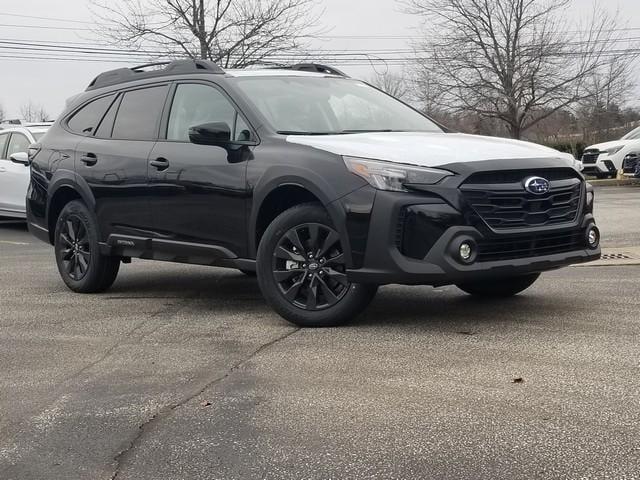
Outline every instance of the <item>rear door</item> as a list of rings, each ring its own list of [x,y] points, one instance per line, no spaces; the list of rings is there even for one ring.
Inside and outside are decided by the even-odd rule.
[[[29,168],[28,166],[10,161],[10,155],[17,153],[27,153],[28,147],[32,143],[28,137],[24,134],[19,132],[0,134],[0,153],[4,144],[5,148],[0,161],[0,209],[10,214],[24,215],[26,211],[26,195],[30,177]]]
[[[96,202],[96,211],[103,239],[107,239],[109,235],[115,234],[148,236],[153,227],[147,192],[148,188],[147,165],[149,155],[158,135],[158,130],[168,89],[167,83],[122,92],[112,101],[104,117],[96,129],[94,135],[86,138],[78,145],[75,171],[86,180],[91,189]]]

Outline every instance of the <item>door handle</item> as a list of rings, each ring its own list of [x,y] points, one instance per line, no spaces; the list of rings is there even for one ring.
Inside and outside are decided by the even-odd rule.
[[[160,157],[156,159],[149,162],[150,165],[154,167],[160,171],[167,169],[169,166],[169,162],[166,158]]]
[[[5,172],[6,172],[6,168],[4,167],[0,167],[0,173]]]
[[[86,153],[88,154],[83,155],[80,157],[80,161],[84,163],[88,166],[92,166],[96,164],[97,162],[97,158],[95,154],[91,153]]]

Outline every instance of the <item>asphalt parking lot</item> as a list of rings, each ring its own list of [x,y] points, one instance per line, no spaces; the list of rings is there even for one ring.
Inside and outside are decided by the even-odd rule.
[[[29,236],[22,224],[0,224],[0,479],[240,479],[595,478],[640,479],[640,265],[572,267],[546,274],[524,295],[501,302],[477,301],[454,288],[384,286],[372,306],[352,325],[338,329],[298,330],[267,309],[254,280],[231,270],[137,261],[125,266],[111,291],[101,295],[73,295],[58,279],[51,248]],[[640,247],[640,188],[598,188],[597,209],[605,247]]]

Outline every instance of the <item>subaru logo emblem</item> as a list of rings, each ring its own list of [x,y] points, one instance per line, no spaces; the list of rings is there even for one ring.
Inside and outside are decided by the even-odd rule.
[[[527,191],[531,193],[539,195],[547,193],[550,189],[550,185],[549,181],[543,178],[539,177],[530,177],[524,180],[524,186]]]

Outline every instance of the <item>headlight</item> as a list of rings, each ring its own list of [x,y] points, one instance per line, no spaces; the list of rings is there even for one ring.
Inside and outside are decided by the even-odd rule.
[[[615,154],[624,148],[623,144],[619,146],[615,146],[602,151],[601,152],[601,153],[605,153],[609,155],[613,155]]]
[[[453,174],[453,173],[443,170],[406,165],[354,157],[349,157],[345,156],[343,159],[348,170],[355,174],[360,176],[366,180],[374,187],[381,190],[396,191],[409,191],[403,186],[406,184],[427,184],[432,185],[438,183],[444,178]]]

